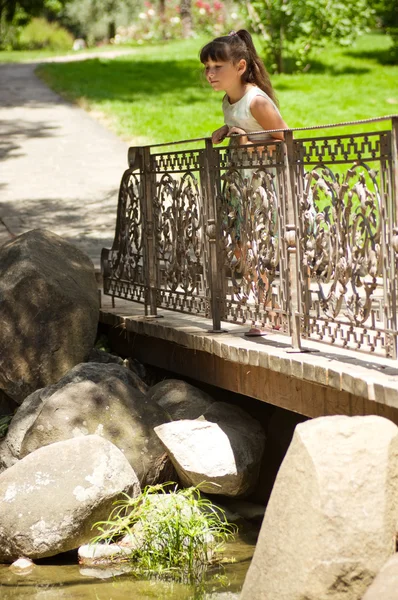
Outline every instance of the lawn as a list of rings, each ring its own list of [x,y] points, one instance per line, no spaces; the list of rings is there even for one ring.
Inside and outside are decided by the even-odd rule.
[[[69,99],[78,102],[81,106],[104,116],[108,125],[119,135],[133,144],[154,143],[208,136],[213,130],[222,124],[221,93],[214,93],[205,81],[198,58],[198,52],[207,39],[173,41],[163,44],[135,48],[132,54],[112,59],[100,57],[82,62],[43,64],[38,67],[38,73],[49,85]],[[385,64],[386,52],[390,43],[389,37],[370,33],[348,49],[329,47],[319,52],[307,73],[274,75],[272,79],[284,118],[291,127],[299,127],[354,120],[398,113],[398,65]],[[368,125],[368,130],[383,129],[385,124]],[[343,131],[360,131],[356,128],[349,127]]]

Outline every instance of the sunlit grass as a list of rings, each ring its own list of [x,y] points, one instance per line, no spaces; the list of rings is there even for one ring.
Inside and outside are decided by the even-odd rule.
[[[198,54],[206,38],[174,41],[163,44],[136,48],[133,54],[114,59],[98,58],[82,62],[40,65],[38,74],[57,91],[86,108],[104,114],[109,125],[116,133],[133,144],[162,142],[208,136],[216,128],[222,124],[221,93],[214,93],[204,80]],[[274,75],[272,80],[278,96],[282,113],[290,127],[299,127],[370,118],[398,112],[398,65],[384,65],[390,41],[387,36],[372,34],[359,39],[355,45],[348,49],[329,47],[318,53],[307,73]],[[383,129],[385,125],[376,123],[371,129]],[[346,132],[359,130],[351,127]]]

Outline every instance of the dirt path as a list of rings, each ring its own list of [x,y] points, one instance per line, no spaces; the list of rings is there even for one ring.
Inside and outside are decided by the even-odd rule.
[[[33,228],[46,228],[64,237],[88,253],[98,268],[101,248],[112,245],[116,215],[117,193],[121,176],[127,165],[127,145],[81,109],[68,103],[52,91],[34,75],[35,64],[0,64],[0,222],[0,242],[12,234],[17,235]],[[71,59],[76,57],[62,57],[56,60]]]

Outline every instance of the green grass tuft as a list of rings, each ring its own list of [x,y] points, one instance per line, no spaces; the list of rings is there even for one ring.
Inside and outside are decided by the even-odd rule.
[[[224,542],[231,538],[235,532],[235,526],[228,523],[223,511],[201,496],[197,488],[189,488],[176,491],[166,491],[172,484],[149,486],[136,498],[132,498],[127,495],[116,503],[107,521],[97,523],[93,526],[100,532],[90,543],[111,543],[120,541],[126,535],[134,548],[131,558],[135,573],[139,576],[163,578],[189,583],[201,581],[208,566],[220,561]]]
[[[0,438],[4,437],[7,433],[9,425],[13,417],[12,413],[11,415],[5,415],[0,417]]]

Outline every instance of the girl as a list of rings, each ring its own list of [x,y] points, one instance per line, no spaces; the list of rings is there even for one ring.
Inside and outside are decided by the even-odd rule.
[[[287,129],[287,125],[283,120],[277,106],[276,98],[267,72],[255,49],[251,36],[245,29],[215,39],[203,47],[200,53],[200,59],[204,66],[207,80],[214,90],[225,92],[222,105],[225,125],[213,132],[212,137],[213,145],[223,141],[225,137],[235,134],[243,134],[237,139],[240,146],[259,142],[280,141],[284,139],[283,131],[276,131],[271,134],[267,130]],[[233,269],[233,276],[242,269],[244,260],[241,244],[241,198],[230,201],[236,213],[235,231],[232,235],[236,265]],[[253,325],[246,335],[266,335],[273,326],[257,328]],[[269,285],[264,273],[262,277],[265,287]],[[253,135],[249,134],[263,130],[265,134]],[[272,152],[272,145],[267,151]]]
[[[206,78],[214,90],[226,92],[222,103],[225,125],[212,133],[212,140],[214,144],[222,142],[225,137],[234,134],[247,134],[238,139],[241,146],[256,142],[275,140],[283,140],[283,132],[264,133],[264,135],[250,136],[252,132],[288,128],[278,109],[275,95],[267,72],[255,49],[251,36],[245,29],[215,39],[203,47],[200,53],[200,60],[205,66]]]

